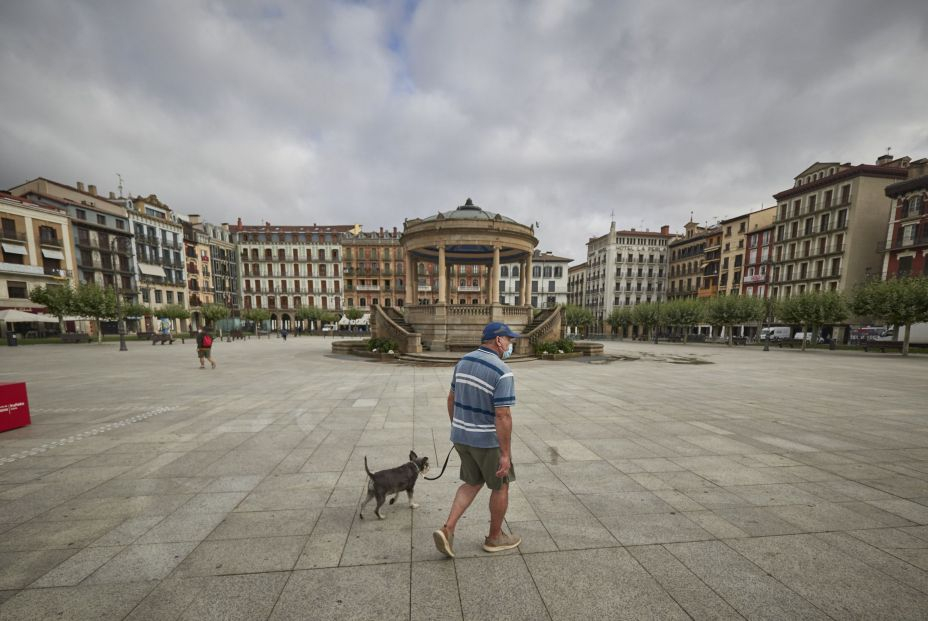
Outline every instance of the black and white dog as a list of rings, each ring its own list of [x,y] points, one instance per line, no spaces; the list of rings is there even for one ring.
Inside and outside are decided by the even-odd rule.
[[[365,469],[369,478],[366,498],[361,505],[359,516],[364,519],[363,512],[364,508],[372,498],[376,498],[377,502],[375,512],[378,518],[385,519],[380,510],[389,494],[395,494],[390,501],[391,505],[395,502],[400,492],[405,491],[408,497],[410,509],[416,509],[419,505],[413,502],[414,487],[420,474],[426,473],[429,468],[428,457],[419,458],[414,451],[410,451],[409,462],[401,466],[373,473],[369,469],[365,455]]]

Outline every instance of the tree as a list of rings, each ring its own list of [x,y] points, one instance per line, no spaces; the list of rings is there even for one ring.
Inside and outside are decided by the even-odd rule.
[[[350,308],[345,311],[345,317],[351,321],[355,321],[359,319],[363,316],[363,312],[358,309],[354,308]]]
[[[576,329],[587,328],[593,324],[594,320],[592,312],[588,309],[575,305],[568,304],[565,308],[565,320],[567,325]]]
[[[73,295],[73,311],[78,314],[93,319],[96,327],[98,342],[102,342],[101,320],[106,319],[117,319],[115,291],[111,288],[103,288],[93,282],[79,283]]]
[[[606,321],[611,326],[613,336],[621,329],[621,333],[620,338],[624,338],[626,328],[632,324],[632,313],[630,308],[626,307],[617,307],[612,310]]]
[[[670,326],[682,328],[683,334],[683,344],[687,343],[690,329],[702,321],[704,313],[704,304],[695,299],[677,299],[664,304],[663,311],[666,323]]]
[[[893,324],[896,328],[903,327],[903,355],[908,355],[911,324],[928,321],[928,277],[914,276],[882,281],[871,281],[856,290],[851,305],[855,313],[879,318]]]
[[[200,308],[200,311],[205,320],[207,325],[213,324],[217,321],[224,318],[229,317],[230,313],[229,309],[225,305],[212,303],[204,305]]]
[[[661,323],[661,316],[663,312],[656,303],[645,303],[635,305],[631,312],[632,322],[645,327],[650,335],[650,331]]]
[[[259,324],[270,319],[270,313],[268,310],[261,308],[254,308],[250,309],[247,309],[242,312],[242,317],[249,321],[253,321],[255,326],[255,333],[257,336]]]
[[[804,352],[808,340],[805,336],[807,326],[813,334],[813,338],[816,338],[817,328],[822,325],[841,321],[847,316],[847,310],[843,300],[838,292],[806,292],[783,300],[778,306],[778,317],[785,322],[800,325],[803,335],[801,347]]]
[[[30,300],[38,304],[45,306],[48,312],[58,318],[60,331],[64,333],[64,316],[73,312],[74,292],[69,282],[58,286],[52,285],[47,287],[41,286],[32,290],[29,295]]]
[[[151,316],[153,312],[151,308],[140,303],[133,303],[129,304],[124,304],[122,307],[123,318],[128,317],[135,317],[137,318],[145,316]]]
[[[296,318],[300,320],[310,321],[309,329],[311,332],[314,328],[314,323],[319,320],[321,313],[320,309],[313,306],[306,307],[302,307],[297,310],[295,314]]]

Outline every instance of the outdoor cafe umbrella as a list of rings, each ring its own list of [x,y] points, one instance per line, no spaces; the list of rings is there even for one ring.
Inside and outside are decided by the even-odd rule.
[[[47,315],[41,315],[13,309],[9,309],[0,311],[0,322],[15,323],[35,322],[50,323],[58,323],[58,319]]]

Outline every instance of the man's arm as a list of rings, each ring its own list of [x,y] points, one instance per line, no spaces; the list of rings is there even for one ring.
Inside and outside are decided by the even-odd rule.
[[[454,404],[454,392],[450,390],[447,399],[447,408],[448,412],[449,420],[453,420]]]
[[[495,408],[495,421],[496,431],[500,449],[500,463],[496,475],[501,478],[508,475],[511,464],[511,433],[512,427],[511,410],[509,406]]]

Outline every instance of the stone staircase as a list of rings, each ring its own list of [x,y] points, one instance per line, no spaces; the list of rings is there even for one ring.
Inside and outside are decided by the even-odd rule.
[[[446,367],[455,365],[467,352],[449,352],[426,352],[415,354],[401,354],[398,359],[402,363],[417,366],[425,366]],[[508,365],[536,360],[539,359],[533,355],[514,355],[505,361]]]
[[[383,307],[383,309],[389,318],[393,320],[396,324],[408,333],[415,333],[416,329],[407,322],[404,315],[392,307]]]
[[[558,312],[557,308],[552,309],[546,309],[542,311],[522,330],[522,334],[529,334],[548,319],[554,312]]]

